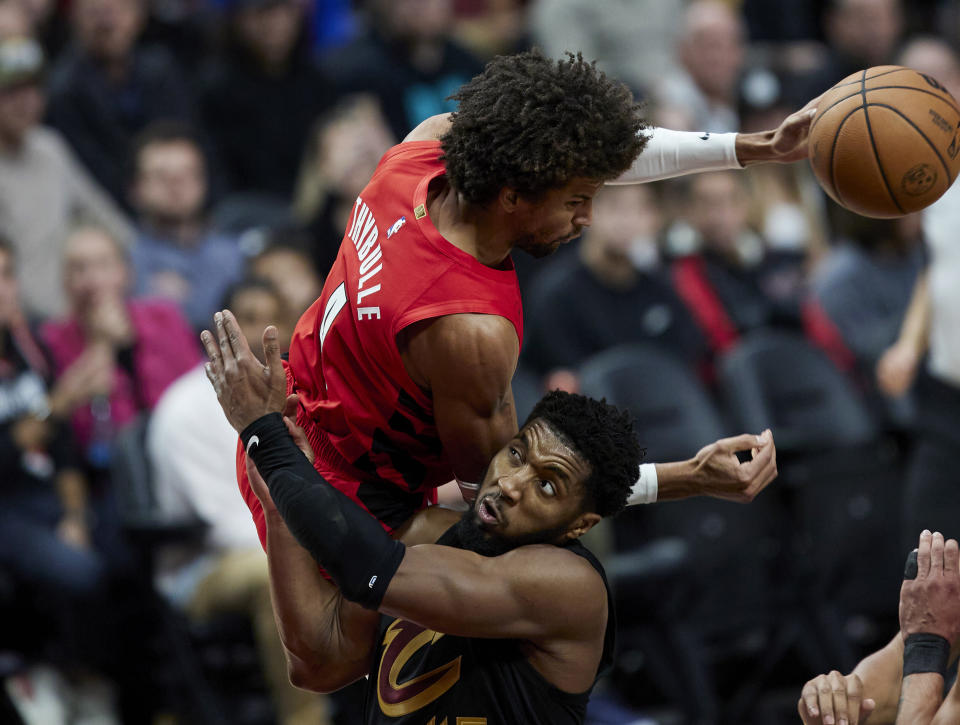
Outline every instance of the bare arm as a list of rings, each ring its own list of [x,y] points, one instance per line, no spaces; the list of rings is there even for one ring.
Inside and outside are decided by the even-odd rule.
[[[444,546],[424,545],[410,548],[392,580],[381,605],[382,612],[409,620],[428,628],[457,636],[526,639],[536,642],[554,638],[585,640],[602,633],[606,623],[606,595],[600,575],[580,556],[553,545],[524,546],[498,557],[484,557],[471,552]]]
[[[924,272],[918,278],[896,342],[884,352],[877,364],[876,374],[879,386],[884,393],[891,396],[899,396],[907,391],[914,379],[920,361],[927,350],[930,320],[930,307],[928,285],[928,272]]]
[[[510,384],[519,353],[519,341],[511,322],[499,316],[478,314],[458,314],[437,318],[412,326],[402,333],[400,342],[401,354],[406,368],[415,382],[431,392],[437,429],[445,452],[459,481],[478,482],[490,459],[518,431],[516,413]]]

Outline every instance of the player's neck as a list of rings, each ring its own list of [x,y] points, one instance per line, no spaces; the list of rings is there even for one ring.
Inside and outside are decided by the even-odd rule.
[[[468,203],[446,183],[436,185],[432,184],[427,197],[427,212],[436,229],[448,242],[477,259],[480,263],[493,268],[500,268],[511,250],[513,237],[500,218],[486,207]]]

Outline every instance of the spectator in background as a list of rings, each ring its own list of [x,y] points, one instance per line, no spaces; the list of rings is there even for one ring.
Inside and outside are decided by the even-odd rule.
[[[131,156],[130,204],[137,212],[139,225],[137,241],[131,252],[136,279],[133,293],[138,296],[158,296],[176,302],[192,326],[198,330],[208,326],[227,287],[241,277],[244,263],[236,239],[211,229],[206,218],[208,195],[208,167],[199,139],[190,128],[177,122],[161,121],[146,128],[136,140]]]
[[[128,222],[109,198],[90,177],[56,131],[40,125],[46,98],[41,86],[43,55],[37,42],[26,38],[0,39],[0,232],[12,241],[17,252],[19,273],[29,284],[24,285],[23,297],[28,313],[46,317],[65,313],[60,266],[64,239],[71,224],[80,217],[108,227],[118,239],[128,240],[132,235]]]
[[[218,162],[222,165],[228,189],[233,192],[254,192],[272,194],[287,200],[291,197],[298,167],[313,123],[333,102],[332,86],[311,58],[307,41],[303,4],[297,0],[230,0],[227,4],[227,40],[223,56],[206,69],[201,84],[200,102],[204,126],[216,145]]]
[[[312,255],[294,242],[284,240],[284,234],[276,233],[266,248],[251,260],[249,266],[249,273],[257,277],[269,280],[284,297],[294,319],[298,319],[300,315],[318,299],[322,290],[324,276],[319,274],[312,260]]]
[[[110,448],[117,430],[134,419],[139,412],[150,410],[170,383],[198,362],[199,352],[196,338],[176,306],[169,302],[128,299],[131,275],[126,249],[102,228],[83,226],[74,230],[67,239],[63,262],[66,292],[72,313],[65,319],[47,322],[41,328],[42,338],[51,352],[58,382],[94,379],[98,384],[83,387],[70,406],[74,433],[92,468],[102,475],[110,463]]]
[[[690,229],[678,224],[670,233],[675,245],[683,230],[694,233],[688,242],[696,251],[674,261],[671,272],[675,288],[704,334],[713,353],[721,353],[732,347],[743,333],[771,325],[800,327],[800,288],[781,283],[785,275],[796,279],[795,269],[803,264],[802,252],[773,252],[750,226],[751,197],[744,173],[721,171],[690,177],[683,202],[683,216]]]
[[[549,57],[560,58],[565,51],[580,51],[587,60],[595,59],[605,71],[646,95],[667,75],[675,71],[674,40],[676,29],[682,18],[685,0],[605,0],[601,3],[594,0],[533,0],[530,10],[530,30],[536,45],[542,48]]]
[[[365,4],[367,27],[358,39],[329,55],[330,66],[337,69],[337,84],[344,92],[369,92],[378,98],[395,137],[401,139],[420,122],[430,116],[454,110],[456,106],[446,98],[483,69],[479,60],[451,39],[453,24],[452,0],[368,0]]]
[[[530,0],[454,0],[455,20],[455,35],[462,43],[480,58],[489,59],[496,55],[517,53],[528,47],[527,26],[527,10]]]
[[[336,258],[353,207],[359,194],[373,174],[383,154],[396,143],[376,100],[367,94],[344,98],[330,113],[318,122],[311,136],[300,171],[294,198],[294,214],[312,236],[311,250],[316,268],[325,272],[329,270]]]
[[[835,327],[843,343],[852,355],[858,369],[869,378],[883,352],[897,339],[901,321],[909,303],[915,283],[925,264],[920,214],[913,214],[894,220],[868,219],[835,207],[834,226],[840,237],[839,242],[822,262],[812,280],[813,297]]]
[[[661,265],[657,239],[664,225],[657,185],[640,185],[607,187],[595,197],[593,222],[579,245],[577,254],[567,254],[551,263],[534,281],[527,299],[527,316],[523,362],[543,377],[549,374],[545,387],[552,390],[563,379],[568,390],[576,368],[590,356],[614,345],[630,342],[654,341],[694,365],[705,351],[704,340],[683,304],[673,291]]]
[[[190,121],[194,114],[189,90],[171,55],[161,47],[138,47],[137,41],[146,18],[146,0],[74,0],[71,8],[72,44],[59,59],[51,74],[49,120],[65,136],[94,177],[121,203],[126,199],[124,167],[132,140],[146,126],[157,119],[168,118]]]
[[[793,92],[789,95],[790,103],[817,96],[848,75],[867,67],[891,63],[903,30],[902,6],[899,0],[828,0],[823,17],[825,35],[828,42],[828,52],[822,56],[822,66],[805,74],[789,85]]]
[[[33,29],[30,17],[20,0],[0,0],[0,40],[10,38],[31,36]]]
[[[739,85],[745,54],[745,31],[742,20],[727,3],[716,0],[698,0],[690,5],[685,12],[676,46],[676,54],[682,69],[664,78],[654,89],[656,125],[683,130],[709,130],[714,133],[739,131],[740,122],[737,109]]]
[[[13,576],[20,595],[32,598],[31,610],[42,613],[36,628],[32,620],[22,623],[44,646],[54,634],[58,664],[69,669],[73,694],[88,708],[99,699],[103,725],[116,721],[109,703],[110,686],[92,670],[102,659],[113,623],[107,591],[108,565],[94,544],[97,518],[89,500],[86,482],[64,416],[71,392],[63,386],[49,387],[49,366],[21,312],[12,245],[0,237],[0,482],[0,568]]]
[[[281,723],[320,725],[327,722],[321,697],[296,689],[289,683],[283,650],[272,611],[267,561],[243,499],[238,495],[235,474],[237,435],[224,416],[202,365],[198,365],[174,382],[163,395],[152,414],[147,435],[147,448],[159,510],[174,520],[197,518],[207,525],[206,534],[200,545],[167,546],[158,559],[158,588],[193,620],[204,621],[225,613],[242,613],[250,618],[263,667]],[[234,313],[241,328],[251,342],[261,338],[266,325],[277,325],[284,351],[292,333],[292,323],[285,301],[270,283],[250,278],[235,285],[221,302]],[[253,342],[254,354],[262,358],[262,346]]]

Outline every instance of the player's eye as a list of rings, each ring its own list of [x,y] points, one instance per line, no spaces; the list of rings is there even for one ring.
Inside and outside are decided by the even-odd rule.
[[[520,453],[515,447],[511,446],[509,449],[509,453],[510,457],[516,460],[520,460]]]
[[[542,480],[538,483],[540,483],[541,489],[544,494],[548,496],[554,496],[556,493],[556,491],[553,483],[547,480]]]

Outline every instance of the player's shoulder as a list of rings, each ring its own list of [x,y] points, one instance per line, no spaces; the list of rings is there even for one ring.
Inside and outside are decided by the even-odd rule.
[[[552,579],[564,587],[580,587],[582,592],[589,593],[591,597],[599,591],[604,591],[605,587],[602,575],[587,558],[577,553],[571,548],[549,544],[533,544],[519,547],[497,558],[513,565],[522,567],[536,573],[538,577]]]
[[[448,113],[432,116],[423,121],[408,134],[402,142],[431,141],[439,140],[449,129],[451,124],[451,114]]]

